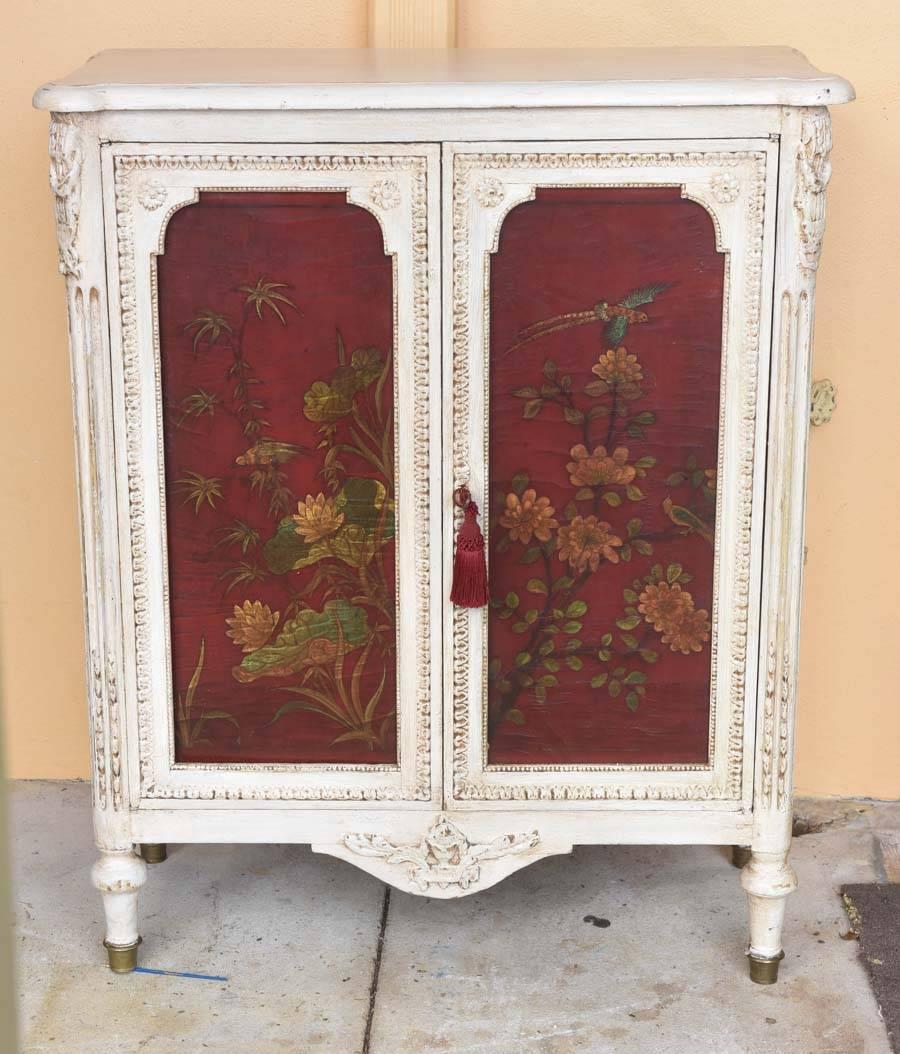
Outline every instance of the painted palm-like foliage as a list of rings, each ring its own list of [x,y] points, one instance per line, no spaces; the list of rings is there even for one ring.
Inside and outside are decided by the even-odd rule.
[[[297,426],[288,437],[271,434],[266,399],[266,362],[258,347],[251,355],[251,326],[262,336],[267,325],[285,326],[300,312],[287,284],[262,277],[235,290],[242,296],[241,312],[234,318],[223,308],[205,307],[182,329],[191,338],[191,355],[220,357],[223,378],[217,391],[208,386],[187,392],[172,409],[176,429],[225,421],[233,436],[235,420],[243,440],[231,453],[232,472],[228,479],[207,473],[200,464],[182,468],[174,484],[197,518],[218,510],[236,479],[255,500],[268,527],[260,528],[258,516],[228,516],[209,531],[209,548],[200,558],[223,566],[218,578],[230,606],[221,631],[239,652],[230,672],[238,704],[245,686],[272,686],[268,728],[301,711],[334,728],[332,743],[347,743],[359,749],[384,749],[394,726],[394,707],[386,689],[394,660],[394,610],[392,577],[384,553],[394,536],[392,364],[390,355],[373,346],[348,350],[339,332],[335,337],[333,366],[296,395]],[[188,748],[202,742],[209,721],[229,721],[241,735],[241,709],[204,711],[200,705],[207,642],[201,638],[197,663],[186,691],[175,700],[178,742]],[[319,491],[303,495],[291,489],[293,466],[318,460]],[[306,446],[297,436],[312,431],[319,435]],[[272,604],[274,588],[280,589],[283,600]]]

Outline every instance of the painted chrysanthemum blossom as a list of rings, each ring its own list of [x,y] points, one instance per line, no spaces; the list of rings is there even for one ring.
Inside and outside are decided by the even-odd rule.
[[[642,367],[636,355],[628,353],[624,345],[609,350],[599,358],[598,362],[592,367],[592,372],[602,380],[610,384],[615,383],[638,384],[643,378]]]
[[[661,640],[673,650],[688,654],[692,651],[700,651],[704,642],[709,639],[710,625],[707,610],[695,610],[692,596],[677,583],[670,585],[666,582],[647,585],[638,598],[638,610],[661,636]]]
[[[574,460],[566,465],[573,486],[594,486],[607,484],[626,485],[632,482],[636,474],[636,468],[627,464],[628,448],[618,447],[609,455],[604,445],[596,446],[591,454],[582,443],[571,449],[570,454]]]
[[[245,600],[242,606],[235,605],[233,617],[225,619],[226,623],[230,628],[226,630],[226,635],[242,648],[242,652],[249,653],[262,647],[267,643],[279,620],[280,612],[272,612],[269,606],[257,601]]]
[[[551,530],[560,526],[554,516],[555,510],[546,496],[538,498],[534,489],[526,489],[520,498],[514,493],[507,494],[504,511],[500,517],[500,524],[509,529],[511,539],[527,544],[533,536],[543,542],[549,541]]]
[[[666,632],[661,635],[662,642],[668,645],[672,651],[677,651],[686,655],[692,652],[700,652],[705,642],[709,639],[710,625],[706,611],[702,609],[687,612]]]
[[[308,542],[316,542],[335,533],[344,522],[344,513],[337,510],[334,499],[320,492],[315,498],[308,494],[305,500],[298,502],[298,511],[292,518],[295,524],[295,531]]]
[[[561,561],[567,561],[573,570],[580,572],[589,566],[592,571],[597,570],[602,557],[612,563],[618,563],[619,556],[615,549],[623,544],[621,538],[612,533],[611,525],[605,521],[599,521],[594,515],[584,517],[576,516],[566,525],[560,527],[557,538],[558,555]]]

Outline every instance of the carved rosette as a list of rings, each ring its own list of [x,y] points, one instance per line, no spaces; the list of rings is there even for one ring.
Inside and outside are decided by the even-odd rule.
[[[81,277],[82,265],[77,246],[78,230],[81,207],[81,177],[84,158],[83,144],[79,127],[71,116],[54,114],[51,120],[49,149],[50,157],[50,185],[54,198],[59,254],[59,270],[63,275],[76,279]]]
[[[827,111],[811,109],[803,112],[797,160],[797,177],[794,205],[799,227],[799,247],[800,265],[806,271],[813,271],[817,269],[825,228],[825,192],[831,176],[831,166],[829,158],[832,143],[830,118]]]
[[[536,847],[540,840],[537,830],[504,835],[483,843],[472,842],[456,825],[442,814],[418,843],[409,845],[397,845],[378,834],[350,834],[343,839],[346,847],[361,856],[382,858],[388,863],[405,869],[409,881],[421,892],[427,894],[432,885],[444,890],[455,887],[464,892],[480,880],[482,862],[523,853]]]
[[[154,211],[160,208],[166,202],[167,194],[165,187],[157,178],[147,178],[137,185],[135,193],[138,202],[146,211]]]
[[[400,188],[397,182],[391,179],[378,180],[372,187],[369,196],[372,203],[383,210],[389,210],[398,206],[401,200]]]
[[[720,172],[713,176],[711,182],[712,195],[716,201],[722,204],[730,204],[736,200],[740,192],[740,183],[736,176],[728,172]]]
[[[504,188],[502,183],[498,178],[486,177],[479,180],[476,184],[473,192],[476,200],[482,208],[494,208],[502,202],[504,195]]]

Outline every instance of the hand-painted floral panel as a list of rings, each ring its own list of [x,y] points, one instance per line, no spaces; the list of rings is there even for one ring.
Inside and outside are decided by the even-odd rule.
[[[516,207],[504,220],[497,252],[490,259],[490,468],[489,765],[706,763],[709,749],[713,557],[723,316],[724,256],[717,252],[713,220],[701,205],[682,198],[677,188],[562,188],[538,190],[534,201]]]
[[[207,193],[171,218],[158,272],[176,760],[183,762],[396,763],[394,482],[393,273],[376,219],[337,192]]]

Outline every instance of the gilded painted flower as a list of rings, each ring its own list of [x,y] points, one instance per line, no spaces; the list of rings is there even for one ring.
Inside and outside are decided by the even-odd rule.
[[[308,494],[305,500],[298,502],[298,511],[292,518],[295,524],[295,532],[303,537],[306,542],[316,542],[335,533],[344,522],[344,513],[337,510],[334,499],[320,492],[315,498]]]
[[[257,601],[245,600],[242,606],[234,605],[234,616],[226,619],[226,624],[230,627],[225,634],[242,647],[242,652],[249,653],[262,647],[267,643],[279,620],[280,612],[272,612],[269,606]]]
[[[513,493],[508,494],[505,501],[505,508],[500,518],[500,524],[509,529],[511,539],[527,544],[533,536],[543,542],[549,540],[551,530],[560,526],[554,516],[555,510],[547,497],[537,498],[535,489],[528,489],[519,497]]]
[[[705,480],[705,485],[709,491],[715,491],[717,486],[717,470],[713,468],[704,470]]]
[[[330,665],[334,660],[338,651],[338,643],[325,637],[319,637],[310,641],[307,654],[307,659],[310,664],[316,666]]]
[[[612,484],[625,485],[631,483],[636,474],[635,468],[627,464],[628,449],[624,447],[617,447],[610,456],[603,444],[595,447],[593,453],[589,453],[584,445],[578,444],[569,451],[574,461],[568,463],[566,467],[570,475],[570,481],[575,486],[594,486],[604,484]]]
[[[686,614],[694,610],[693,597],[681,588],[680,584],[670,585],[664,581],[657,584],[648,584],[641,593],[638,600],[638,610],[657,631],[667,632]]]
[[[686,611],[672,627],[662,634],[661,639],[664,644],[668,644],[672,651],[678,651],[686,655],[692,652],[701,652],[704,643],[708,640],[711,627],[706,609]]]
[[[639,596],[638,609],[661,636],[662,643],[669,645],[670,649],[685,654],[702,650],[703,643],[708,640],[711,627],[707,610],[695,610],[692,596],[677,583],[670,586],[666,581],[647,585]]]
[[[566,525],[560,527],[557,538],[558,555],[561,561],[568,562],[573,570],[580,572],[589,566],[592,571],[597,570],[601,557],[612,563],[618,563],[619,556],[615,549],[622,545],[622,539],[614,534],[610,524],[591,515],[586,517],[576,516]]]
[[[610,384],[615,383],[637,384],[643,379],[642,368],[636,355],[628,353],[623,345],[606,352],[592,368],[592,372],[602,380]]]

